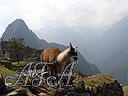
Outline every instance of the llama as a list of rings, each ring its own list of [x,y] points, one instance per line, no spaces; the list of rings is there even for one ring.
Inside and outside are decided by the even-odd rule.
[[[48,48],[44,49],[41,55],[40,56],[40,60],[43,62],[51,63],[52,62],[56,62],[54,64],[50,65],[50,73],[51,75],[55,75],[56,76],[58,72],[61,72],[63,70],[64,66],[66,63],[66,62],[70,60],[70,57],[75,56],[77,56],[76,48],[78,47],[73,47],[71,43],[70,42],[70,47],[63,51],[59,50],[61,49],[55,48]],[[76,59],[78,58],[73,58]]]

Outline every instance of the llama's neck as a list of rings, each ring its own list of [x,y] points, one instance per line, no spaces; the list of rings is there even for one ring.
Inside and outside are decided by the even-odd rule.
[[[57,58],[57,63],[62,64],[66,64],[64,63],[70,59],[70,55],[69,54],[70,48],[67,49],[59,54]]]

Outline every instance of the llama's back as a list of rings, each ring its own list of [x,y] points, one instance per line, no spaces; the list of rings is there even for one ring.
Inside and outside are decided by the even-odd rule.
[[[44,49],[40,57],[40,59],[41,61],[50,63],[56,60],[57,56],[62,52],[60,49],[56,48],[47,48],[45,49]]]

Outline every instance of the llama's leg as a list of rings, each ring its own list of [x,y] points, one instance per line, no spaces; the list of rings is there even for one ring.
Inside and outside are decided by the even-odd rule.
[[[55,72],[53,66],[51,68],[51,76],[55,76]],[[54,78],[53,80],[52,78],[52,84],[56,83],[55,82]]]
[[[47,70],[48,74],[48,78],[50,76],[54,76],[53,73],[53,68],[51,67],[54,67],[49,65],[48,68],[48,72]],[[54,84],[54,81],[51,79],[52,84]]]
[[[57,70],[56,66],[53,67],[54,71],[54,76],[57,77]]]
[[[49,66],[48,73],[51,77],[52,74],[52,66]]]
[[[45,71],[48,72],[48,66],[46,64]],[[46,80],[48,76],[48,75],[49,74],[44,75],[46,76]]]

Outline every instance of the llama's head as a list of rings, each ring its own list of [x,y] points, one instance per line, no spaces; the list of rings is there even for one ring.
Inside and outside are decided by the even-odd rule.
[[[77,53],[76,48],[78,47],[73,47],[71,43],[70,44],[70,51],[69,52],[70,56],[74,56],[74,60],[75,60],[79,59],[77,57]]]

